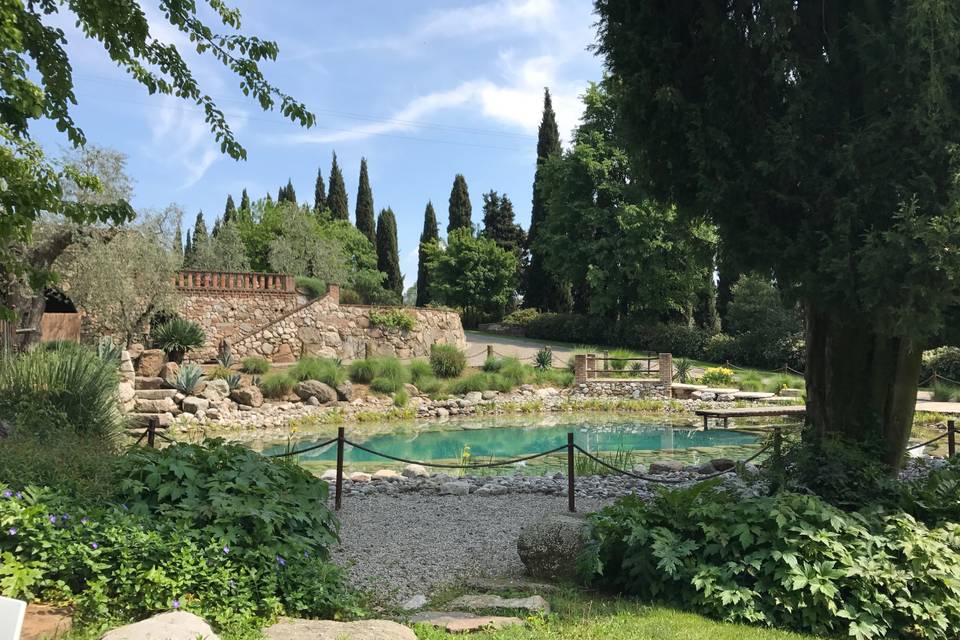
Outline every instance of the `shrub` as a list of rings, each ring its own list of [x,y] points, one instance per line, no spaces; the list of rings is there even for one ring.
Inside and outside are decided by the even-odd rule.
[[[352,289],[341,288],[340,293],[340,304],[345,305],[358,305],[363,304],[363,298],[358,292]]]
[[[691,360],[684,358],[680,358],[674,365],[673,379],[675,379],[682,384],[686,384],[690,377],[693,366]]]
[[[722,367],[706,368],[700,379],[701,384],[721,386],[722,385],[731,385],[734,381],[734,373],[732,369]]]
[[[260,375],[267,373],[271,367],[271,363],[265,358],[255,356],[242,359],[242,369],[245,373]]]
[[[365,359],[352,362],[349,366],[348,370],[350,379],[355,383],[368,384],[376,377],[377,373],[376,365],[374,359]]]
[[[539,370],[546,370],[551,368],[553,364],[553,354],[552,350],[548,345],[538,350],[535,357],[535,368]]]
[[[409,378],[414,385],[418,385],[424,378],[433,378],[434,376],[432,368],[427,360],[419,359],[415,359],[409,363],[408,368]]]
[[[590,336],[598,342],[606,342],[609,336],[609,321],[601,318],[577,314],[542,313],[528,321],[526,328],[527,337],[553,341],[574,342],[582,342],[585,336]]]
[[[297,276],[295,279],[295,285],[297,289],[303,291],[307,298],[312,299],[316,299],[326,294],[327,290],[327,284],[322,280],[317,278],[306,276]],[[343,302],[343,292],[341,292],[341,302]]]
[[[718,333],[709,337],[704,346],[704,352],[703,357],[706,361],[714,363],[725,363],[735,360],[739,360],[736,351],[736,340],[731,336],[724,333]]]
[[[100,359],[105,362],[118,367],[120,363],[123,351],[123,346],[114,343],[113,339],[105,336],[98,341],[97,348],[97,354]]]
[[[405,390],[401,389],[394,394],[393,401],[395,407],[402,408],[408,404],[409,400],[409,394]]]
[[[302,358],[289,370],[288,374],[297,381],[316,380],[335,388],[343,383],[347,378],[347,374],[339,362],[333,359],[307,356]]]
[[[938,376],[946,377],[952,380],[960,382],[960,348],[956,347],[941,347],[936,349],[925,351],[922,356],[921,372],[920,373],[921,382],[927,381],[936,372]]]
[[[540,313],[535,309],[519,309],[509,314],[502,319],[500,323],[508,326],[525,328],[533,321],[539,317]]]
[[[532,367],[524,365],[516,358],[503,358],[497,374],[511,383],[513,387],[529,383],[534,376],[534,372]]]
[[[960,526],[953,523],[932,531],[905,513],[848,514],[830,506],[817,497],[784,492],[772,497],[743,498],[719,489],[715,480],[688,489],[663,492],[650,503],[631,495],[592,516],[592,542],[582,564],[587,579],[600,586],[637,597],[669,601],[724,620],[790,628],[826,636],[852,636],[860,639],[925,637],[947,640],[960,623],[960,595],[955,586],[960,576]]]
[[[960,396],[960,388],[953,385],[942,383],[936,383],[933,388],[933,400],[940,402],[955,402]]]
[[[388,394],[397,392],[403,389],[403,382],[395,378],[379,376],[370,381],[370,389],[375,392],[378,393]]]
[[[501,360],[493,356],[488,356],[485,360],[482,366],[482,370],[489,373],[494,373],[498,371],[501,365]]]
[[[284,372],[274,372],[266,375],[260,380],[259,387],[264,396],[275,399],[280,399],[290,394],[295,386],[295,381],[291,376]]]
[[[226,380],[230,376],[235,373],[229,368],[222,365],[218,364],[210,370],[207,376],[210,379],[222,379]]]
[[[154,329],[152,333],[152,339],[155,346],[165,351],[172,362],[181,362],[185,353],[203,346],[206,340],[205,333],[198,323],[179,317],[175,317]]]
[[[736,339],[736,358],[729,358],[740,363],[758,366],[779,367],[787,362],[791,343],[802,327],[797,307],[785,305],[775,285],[767,278],[752,273],[741,277],[731,288],[731,298],[725,320],[725,327]]]
[[[419,378],[415,385],[421,393],[428,394],[434,394],[440,391],[442,385],[436,377],[431,375]]]
[[[180,367],[174,380],[174,386],[177,390],[186,395],[192,395],[206,378],[201,367],[195,363],[191,363]]]
[[[401,309],[389,309],[385,310],[371,309],[369,313],[370,323],[374,326],[390,331],[408,331],[413,329],[415,325],[415,319],[411,314]]]
[[[43,440],[54,438],[67,431],[83,434],[102,442],[114,442],[119,438],[126,421],[117,402],[118,373],[115,364],[105,362],[90,350],[76,345],[53,349],[35,349],[19,356],[0,356],[0,419],[9,423],[15,432]]]
[[[435,344],[431,346],[430,363],[435,375],[441,378],[454,378],[460,375],[466,366],[466,357],[464,353],[454,345],[444,344]]]
[[[547,384],[561,388],[568,387],[574,382],[574,374],[568,370],[548,369],[543,370],[536,370],[535,375],[536,382],[543,384]]]

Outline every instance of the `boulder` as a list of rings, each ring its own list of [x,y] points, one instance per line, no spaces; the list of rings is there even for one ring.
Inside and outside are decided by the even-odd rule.
[[[263,403],[263,395],[259,388],[253,385],[246,385],[234,390],[230,394],[230,399],[241,405],[246,405],[252,407],[260,407]]]
[[[263,630],[264,636],[270,640],[414,640],[418,638],[411,629],[396,622],[385,620],[365,620],[350,622],[341,622],[325,620],[310,620],[281,618],[278,622]]]
[[[321,474],[320,479],[328,482],[332,483],[336,481],[336,469],[327,469]]]
[[[577,570],[577,562],[585,547],[587,539],[587,524],[584,516],[577,514],[549,514],[521,530],[517,544],[518,555],[526,568],[528,574],[535,577],[550,579],[569,579],[575,577]]]
[[[351,472],[348,477],[352,482],[369,482],[371,479],[371,475],[367,473],[361,472]]]
[[[328,403],[338,400],[337,392],[327,384],[316,380],[305,380],[297,384],[295,388],[296,395],[302,400],[306,400],[312,397],[317,399],[321,403]]]
[[[414,478],[429,477],[430,475],[429,471],[424,466],[417,464],[407,464],[402,471],[402,476],[409,478]]]
[[[710,461],[711,466],[718,472],[723,471],[727,471],[735,468],[736,464],[734,460],[726,458],[718,458]]]
[[[373,474],[373,479],[380,480],[390,481],[401,480],[405,477],[393,470],[387,469],[380,469]]]
[[[408,383],[403,384],[404,391],[410,396],[414,397],[420,395],[419,389],[415,385]]]
[[[138,376],[147,377],[159,377],[166,361],[165,353],[159,349],[147,349],[143,351],[138,360],[136,372]]]
[[[482,392],[481,396],[482,400],[488,401],[493,400],[499,395],[499,392],[494,390],[488,390]]]
[[[141,343],[134,343],[129,346],[127,350],[131,359],[135,360],[141,356],[145,349],[144,345]]]
[[[466,633],[488,629],[499,629],[510,626],[523,625],[523,620],[514,617],[476,615],[463,612],[445,612],[427,611],[410,617],[410,622],[417,624],[425,624],[442,629],[452,634]]]
[[[422,594],[417,594],[404,601],[400,606],[401,609],[407,611],[412,611],[423,608],[428,602],[428,598]]]
[[[473,391],[475,392],[469,392],[465,394],[464,398],[467,402],[474,403],[480,402],[483,398],[483,394],[480,392]]]
[[[469,494],[471,490],[472,486],[469,482],[463,481],[450,481],[441,485],[440,492],[443,495],[455,495],[460,496]]]
[[[663,460],[652,462],[649,467],[649,472],[652,474],[663,474],[680,472],[684,470],[685,466],[682,462],[674,460]]]
[[[315,396],[309,396],[305,401],[306,404],[310,406],[319,406],[322,404],[319,399]]]
[[[447,605],[453,609],[474,611],[479,610],[502,609],[521,610],[531,613],[549,613],[550,605],[544,598],[538,595],[522,598],[504,598],[498,595],[490,594],[469,594],[458,597]]]
[[[146,399],[136,398],[134,410],[139,413],[154,413],[152,414],[171,412],[178,412],[179,408],[170,396],[158,399]]]
[[[214,379],[207,381],[206,386],[201,393],[202,397],[213,402],[220,402],[225,399],[230,395],[230,391],[228,383],[222,379]]]
[[[338,399],[343,401],[350,402],[353,398],[353,384],[348,380],[340,384],[335,389]]]
[[[164,388],[165,382],[163,378],[158,376],[149,377],[137,376],[135,379],[135,388],[139,390],[141,389],[146,390],[154,390]]]
[[[169,387],[175,387],[177,377],[180,371],[180,364],[173,362],[168,362],[163,365],[160,374],[160,376]]]
[[[121,354],[119,370],[121,381],[130,383],[132,387],[135,381],[136,374],[132,359],[130,355],[129,351],[123,350]]]
[[[219,638],[205,621],[194,614],[182,611],[173,611],[156,615],[152,617],[139,622],[123,626],[108,632],[102,636],[102,640],[218,640]]]
[[[196,414],[201,411],[205,412],[209,409],[210,401],[204,398],[193,396],[187,396],[182,403],[182,410],[187,413]]]

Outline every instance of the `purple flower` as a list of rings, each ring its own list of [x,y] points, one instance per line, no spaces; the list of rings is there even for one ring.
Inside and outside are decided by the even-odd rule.
[[[278,565],[282,567],[286,565],[286,561],[282,556],[278,555],[276,557],[276,561]]]
[[[82,517],[80,522],[83,524],[87,524],[89,522],[89,518],[87,517]]]
[[[15,493],[15,497],[19,499],[22,498],[22,493],[18,491],[18,492]]]
[[[52,524],[56,524],[57,520],[57,518],[55,515],[51,515],[49,516],[49,520]]]
[[[180,601],[177,599],[173,599],[171,603],[171,606],[174,610],[178,610],[180,607]]]
[[[10,498],[13,496],[13,492],[12,492],[9,490],[5,490],[2,495],[3,495],[4,498]]]
[[[6,532],[11,536],[13,536],[17,534],[18,530],[16,527],[12,527]]]
[[[68,520],[70,516],[68,514],[64,514],[62,515],[61,516],[61,520],[64,521]]]
[[[96,550],[99,546],[97,542],[92,542],[90,545],[92,549]]]
[[[223,553],[225,554],[229,554],[230,550],[230,547],[228,546],[224,546],[223,549]]]

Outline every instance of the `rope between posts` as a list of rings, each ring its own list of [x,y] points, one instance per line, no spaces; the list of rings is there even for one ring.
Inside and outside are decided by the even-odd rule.
[[[453,464],[431,463],[407,459],[382,453],[365,447],[351,441],[345,439],[344,443],[371,454],[387,459],[407,464],[414,464],[426,467],[461,469],[488,468],[502,466],[506,466],[556,453],[567,449],[567,444],[554,449],[526,456],[498,462],[470,464]]]
[[[575,448],[590,459],[611,470],[623,475],[650,482],[664,484],[685,484],[691,481],[688,479],[680,479],[658,478],[642,474],[638,474],[621,469],[609,464],[585,450],[578,445],[574,445]],[[699,483],[725,474],[733,471],[735,467],[703,476],[694,481]],[[739,463],[744,464],[751,462],[772,446],[768,444],[763,447],[753,455]]]
[[[931,376],[931,379],[935,377],[938,380],[942,380],[952,384],[960,386],[960,382],[957,381],[939,374],[934,375],[936,376]]]
[[[338,438],[334,438],[327,441],[313,445],[304,449],[295,451],[285,452],[277,454],[272,454],[266,457],[273,458],[280,458],[297,455],[318,449],[337,442]]]
[[[948,436],[948,433],[944,433],[925,442],[910,446],[905,449],[909,451],[913,449],[921,448],[938,441]]]

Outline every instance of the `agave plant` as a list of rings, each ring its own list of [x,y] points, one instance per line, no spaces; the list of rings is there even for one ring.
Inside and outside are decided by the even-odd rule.
[[[174,383],[175,388],[182,393],[187,395],[191,395],[205,379],[202,368],[198,365],[192,363],[182,366],[179,370],[175,378]]]
[[[105,336],[100,339],[97,348],[97,356],[104,362],[119,366],[123,350],[122,346],[114,343],[112,338]]]
[[[227,382],[229,389],[231,392],[237,389],[241,386],[241,376],[239,373],[235,373],[222,378]]]
[[[536,353],[534,365],[536,369],[545,370],[552,368],[553,358],[553,354],[552,350],[549,346],[545,346]]]
[[[218,354],[216,359],[219,365],[225,368],[231,368],[235,362],[235,361],[230,344],[227,340],[221,340],[218,346]]]
[[[673,379],[677,380],[679,383],[683,384],[687,383],[690,377],[693,366],[692,362],[685,358],[680,358],[674,365],[674,370]]]
[[[155,346],[165,351],[172,362],[181,363],[186,352],[203,346],[206,339],[205,333],[199,324],[179,317],[175,317],[154,329],[153,334],[153,339]]]

